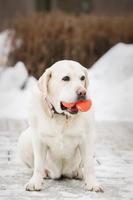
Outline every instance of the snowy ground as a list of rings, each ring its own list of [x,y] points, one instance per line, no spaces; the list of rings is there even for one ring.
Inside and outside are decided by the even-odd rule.
[[[133,124],[128,122],[120,123],[122,122],[101,122],[96,124],[96,129],[99,137],[96,150],[96,159],[99,161],[96,164],[96,171],[97,177],[100,183],[104,185],[105,191],[104,193],[100,193],[90,192],[84,190],[84,182],[77,180],[67,180],[67,179],[55,181],[53,180],[44,180],[43,188],[41,192],[28,192],[24,190],[24,186],[31,176],[31,172],[28,172],[28,170],[15,161],[14,157],[15,159],[17,141],[21,131],[27,127],[27,123],[23,121],[13,120],[0,120],[0,200],[31,200],[29,199],[38,200],[75,200],[73,199],[82,200],[133,200],[133,172],[132,168],[133,164],[133,142]]]

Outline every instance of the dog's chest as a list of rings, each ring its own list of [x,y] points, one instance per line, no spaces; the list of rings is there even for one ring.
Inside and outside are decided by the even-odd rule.
[[[56,137],[52,137],[47,139],[47,143],[50,153],[59,158],[69,159],[70,158],[74,155],[75,151],[78,146],[80,141],[80,137],[73,137],[67,136],[59,135]]]
[[[43,139],[48,147],[50,152],[55,156],[62,159],[67,159],[71,158],[74,154],[81,141],[83,138],[85,130],[84,131],[84,127],[81,123],[78,127],[76,125],[71,126],[70,124],[66,124],[61,126],[56,126],[56,129],[50,130],[47,133],[49,134],[45,134],[43,137]]]

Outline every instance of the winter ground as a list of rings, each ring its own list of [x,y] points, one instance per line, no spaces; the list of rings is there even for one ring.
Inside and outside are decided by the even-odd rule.
[[[58,181],[48,180],[44,180],[43,188],[41,192],[29,192],[24,190],[25,183],[30,179],[31,173],[21,166],[15,159],[17,141],[21,131],[27,127],[27,123],[25,121],[11,120],[1,120],[0,123],[0,200],[28,200],[33,199],[38,200],[42,199],[53,200],[62,200],[67,199],[71,200],[75,199],[80,200],[98,200],[133,200],[133,191],[132,193],[133,185],[133,150],[133,133],[133,124],[128,122],[100,122],[96,124],[96,129],[98,134],[98,138],[96,154],[96,160],[97,158],[96,167],[97,177],[100,183],[104,185],[105,191],[104,193],[97,193],[85,191],[83,181],[73,180],[62,180]]]

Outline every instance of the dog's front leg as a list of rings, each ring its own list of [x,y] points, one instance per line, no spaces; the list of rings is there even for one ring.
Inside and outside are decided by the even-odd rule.
[[[43,180],[44,168],[46,157],[47,149],[45,145],[43,144],[42,143],[38,138],[33,138],[32,143],[33,147],[34,159],[34,169],[33,174],[31,178],[27,184],[26,183],[25,189],[28,191],[40,191],[42,187]]]
[[[94,153],[93,148],[94,148],[93,139],[92,137],[87,137],[81,146],[81,153],[83,164],[83,175],[85,183],[85,186],[87,190],[92,191],[99,192],[103,192],[103,188],[98,182],[96,178],[95,171],[94,157]]]

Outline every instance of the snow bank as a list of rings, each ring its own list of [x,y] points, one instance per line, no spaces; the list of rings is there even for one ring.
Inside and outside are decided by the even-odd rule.
[[[10,52],[14,50],[14,49],[15,48],[19,48],[20,47],[22,43],[21,39],[14,40],[15,32],[14,30],[9,29],[8,31],[8,29],[0,33],[0,67],[2,66],[6,66],[8,62],[8,59]],[[14,48],[13,49],[12,44],[13,42],[14,44]]]
[[[94,103],[95,109],[95,115],[97,120],[120,120],[124,121],[126,120],[133,121],[133,45],[128,45],[120,43],[115,46],[111,49],[94,64],[93,69],[89,70],[90,78],[90,90],[92,98]],[[4,68],[0,68],[0,118],[9,118],[22,119],[27,118],[28,96],[30,89],[36,84],[37,80],[33,77],[29,77],[25,66],[22,62],[18,62],[14,67]],[[25,89],[21,89],[25,86]]]
[[[13,119],[26,119],[28,115],[28,91],[26,90],[23,91],[19,90],[12,90],[14,91],[5,92],[1,92],[0,95],[0,118]]]
[[[37,80],[34,77],[30,76],[29,78],[27,70],[25,66],[22,62],[18,62],[14,67],[2,68],[3,70],[0,71],[0,118],[19,119],[26,119],[28,115],[28,106],[29,92],[32,87],[36,84]]]
[[[20,89],[27,80],[28,78],[28,74],[27,70],[25,66],[22,62],[18,62],[14,67],[3,68],[3,71],[1,72],[0,83],[0,92],[3,91],[8,91],[16,89]]]
[[[0,66],[5,66],[7,64],[9,53],[11,52],[12,46],[12,38],[14,34],[14,31],[6,30],[0,33]]]
[[[119,43],[111,49],[94,64],[92,69],[89,72],[91,80],[90,82],[91,84],[91,94],[95,107],[95,115],[97,120],[113,120],[132,121],[133,119],[133,64],[133,45],[131,44],[126,45],[128,44]]]

